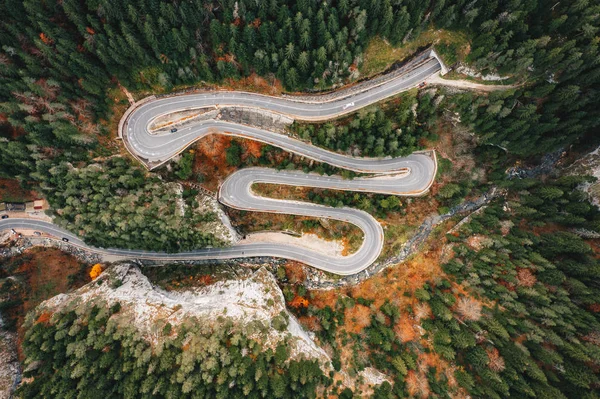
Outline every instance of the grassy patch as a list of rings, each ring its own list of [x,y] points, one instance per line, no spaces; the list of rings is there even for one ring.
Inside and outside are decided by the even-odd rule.
[[[370,76],[384,71],[391,66],[394,62],[405,59],[411,55],[420,47],[433,44],[438,53],[447,65],[451,65],[464,59],[470,50],[469,41],[465,33],[456,31],[442,30],[437,30],[430,28],[421,33],[413,40],[400,46],[393,46],[383,39],[379,37],[372,38],[364,52],[364,61],[360,69],[362,76]]]
[[[438,167],[436,177],[436,179],[449,173],[452,169],[452,162],[448,159],[438,155],[437,157]]]
[[[408,240],[416,229],[415,226],[404,224],[388,224],[384,232],[385,236],[384,250],[382,254],[382,258],[384,259],[390,256],[396,255],[402,247]]]

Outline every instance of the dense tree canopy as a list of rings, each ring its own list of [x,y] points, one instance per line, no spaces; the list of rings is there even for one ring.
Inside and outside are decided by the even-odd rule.
[[[107,248],[116,247],[162,251],[178,251],[222,244],[203,226],[203,222],[214,220],[216,215],[210,213],[202,214],[195,212],[191,203],[186,203],[179,189],[172,184],[168,184],[138,167],[133,167],[123,158],[112,158],[103,164],[93,164],[81,169],[74,168],[69,164],[63,163],[39,173],[49,201],[57,215],[56,222],[63,227],[80,235],[91,245]]]
[[[361,110],[346,121],[339,123],[328,123],[320,125],[308,125],[296,124],[292,129],[302,140],[310,140],[313,144],[334,150],[339,150],[356,155],[373,157],[394,156],[406,156],[419,149],[419,140],[430,136],[431,121],[435,120],[436,110],[433,104],[433,97],[430,93],[417,97],[416,92],[409,92],[384,109],[370,108]]]
[[[514,188],[521,191],[507,205],[496,203],[464,225],[457,234],[447,236],[454,244],[455,258],[443,266],[446,272],[456,276],[458,282],[466,283],[486,304],[482,318],[469,321],[467,313],[459,314],[462,324],[439,316],[453,305],[444,301],[444,287],[427,288],[434,293],[429,301],[435,317],[426,327],[435,337],[445,333],[451,339],[435,348],[443,356],[463,366],[470,375],[460,383],[476,397],[532,396],[548,398],[597,398],[596,389],[600,383],[597,368],[600,358],[598,335],[600,324],[597,312],[599,293],[597,282],[600,265],[591,248],[581,236],[576,234],[600,227],[600,212],[588,204],[581,192],[572,189],[584,179],[568,177],[545,183],[533,180],[518,181]],[[466,243],[471,236],[483,237],[481,249]],[[535,226],[539,231],[524,227]],[[565,226],[575,230],[564,231]],[[471,335],[478,339],[467,339]]]
[[[263,348],[262,344],[237,328],[231,322],[214,329],[194,319],[189,319],[177,327],[177,333],[168,323],[157,333],[161,343],[159,348],[154,347],[132,326],[119,319],[120,303],[111,304],[99,303],[86,303],[74,308],[50,315],[46,313],[31,315],[28,331],[23,346],[28,359],[35,365],[26,375],[34,378],[19,389],[18,396],[26,398],[80,397],[85,398],[118,397],[139,398],[290,398],[315,398],[317,387],[327,381],[316,360],[290,360],[288,347],[282,341],[274,348]],[[265,327],[258,322],[245,328],[251,333],[256,333]]]

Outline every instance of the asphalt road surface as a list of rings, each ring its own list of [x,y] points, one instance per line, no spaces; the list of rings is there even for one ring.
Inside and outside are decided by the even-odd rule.
[[[351,96],[320,102],[266,96],[242,92],[212,92],[160,98],[142,104],[129,113],[120,133],[129,151],[147,165],[165,162],[202,137],[217,132],[261,141],[300,155],[341,168],[374,175],[347,180],[337,176],[323,176],[295,171],[279,171],[263,168],[247,168],[234,173],[226,179],[219,191],[219,201],[230,207],[246,210],[299,215],[333,219],[353,223],[364,232],[364,240],[360,249],[348,257],[330,257],[299,246],[269,243],[238,244],[225,248],[211,248],[179,253],[165,253],[134,250],[91,248],[76,236],[50,223],[29,219],[6,219],[0,221],[0,229],[30,229],[43,231],[59,238],[68,238],[70,243],[94,251],[129,258],[164,260],[226,259],[263,256],[272,256],[296,260],[326,271],[342,275],[356,274],[376,261],[383,248],[384,234],[381,225],[368,213],[352,208],[335,208],[297,201],[268,199],[258,196],[252,191],[252,185],[259,182],[277,184],[390,194],[408,196],[425,194],[433,182],[437,168],[435,158],[425,154],[413,154],[407,157],[393,158],[358,158],[338,154],[274,132],[218,120],[211,120],[189,124],[175,133],[150,134],[147,127],[159,116],[189,109],[216,106],[245,106],[283,114],[296,120],[323,121],[351,112],[414,87],[442,69],[435,57],[414,64],[406,73],[372,87],[367,87]]]
[[[207,92],[155,99],[140,105],[130,114],[124,124],[121,134],[129,151],[146,163],[160,163],[168,160],[186,148],[193,142],[207,135],[217,132],[252,139],[270,144],[301,155],[342,168],[364,172],[382,172],[394,169],[395,159],[379,160],[348,157],[325,150],[299,140],[265,130],[217,120],[211,120],[188,125],[175,132],[151,134],[147,128],[153,120],[164,115],[191,109],[216,106],[220,107],[239,106],[261,109],[281,114],[297,120],[324,121],[349,113],[417,86],[429,77],[440,71],[440,63],[434,58],[428,58],[425,62],[420,62],[403,74],[373,88],[367,88],[351,96],[323,102],[310,102],[243,92]]]

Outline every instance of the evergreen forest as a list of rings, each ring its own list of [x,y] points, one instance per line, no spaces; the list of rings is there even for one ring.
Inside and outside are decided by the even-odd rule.
[[[600,145],[600,0],[218,0],[2,0],[0,10],[0,181],[13,181],[47,199],[54,222],[94,246],[172,252],[227,245],[208,225],[218,220],[218,213],[201,208],[194,196],[205,180],[222,181],[225,175],[245,166],[268,166],[333,174],[338,170],[265,146],[256,148],[242,140],[212,141],[151,172],[128,155],[116,137],[117,123],[133,99],[197,88],[231,88],[253,79],[288,94],[320,94],[389,72],[424,48],[434,48],[453,70],[446,79],[467,80],[474,84],[506,84],[504,90],[463,90],[447,87],[421,87],[327,123],[295,123],[284,133],[333,151],[363,157],[397,157],[434,147],[438,149],[438,172],[432,192],[421,198],[322,190],[279,194],[286,197],[339,207],[348,206],[366,211],[386,225],[386,240],[395,250],[428,228],[431,235],[418,254],[349,289],[333,276],[331,290],[312,290],[288,268],[273,266],[290,311],[332,361],[327,367],[313,359],[293,357],[284,341],[271,348],[261,340],[271,327],[257,324],[243,332],[230,319],[211,326],[191,319],[153,331],[159,345],[127,323],[118,323],[120,304],[89,300],[51,314],[35,309],[22,326],[6,325],[18,333],[24,381],[14,394],[23,398],[314,398],[486,398],[600,399],[600,211],[587,190],[597,178],[568,172],[566,167]],[[455,167],[442,150],[459,142],[453,135],[460,130],[468,139],[469,167]],[[8,272],[1,272],[0,311],[16,304]],[[389,48],[403,55],[372,75],[362,72]],[[486,204],[466,217],[455,210],[483,196]],[[456,72],[460,66],[505,80],[488,81]],[[377,278],[419,285],[405,290],[379,285]],[[560,155],[549,171],[537,172],[552,154]],[[383,374],[376,384],[366,383],[365,370]],[[441,214],[449,224],[425,225]],[[303,221],[308,226],[325,224],[316,219]],[[76,280],[86,279],[83,262]],[[213,157],[203,164],[197,152]],[[341,381],[359,381],[352,389]],[[475,178],[469,168],[484,171]],[[177,270],[186,277],[187,266]]]

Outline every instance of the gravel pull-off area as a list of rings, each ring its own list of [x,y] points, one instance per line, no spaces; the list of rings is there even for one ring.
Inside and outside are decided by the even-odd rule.
[[[481,79],[485,81],[499,81],[506,80],[510,78],[509,76],[501,76],[497,74],[490,74],[484,75],[474,69],[469,67],[466,65],[460,64],[455,70],[459,73],[475,78]]]
[[[488,92],[490,91],[505,90],[510,89],[518,87],[518,85],[497,85],[485,84],[477,83],[466,80],[461,80],[445,79],[440,77],[438,73],[428,78],[426,82],[431,85],[440,85],[448,87],[453,87],[458,89],[471,90],[484,91]]]
[[[319,237],[315,234],[304,234],[300,237],[296,237],[291,235],[280,232],[261,232],[257,233],[248,234],[244,240],[240,242],[240,244],[261,242],[274,243],[290,244],[309,249],[309,250],[318,252],[328,256],[337,256],[341,257],[344,249],[343,245],[341,242],[334,240],[325,240]]]

